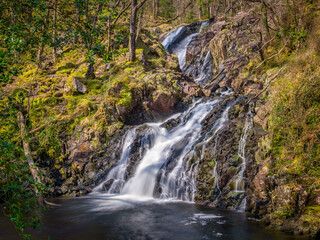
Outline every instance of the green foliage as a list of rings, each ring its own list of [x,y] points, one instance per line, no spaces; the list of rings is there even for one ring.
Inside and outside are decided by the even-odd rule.
[[[170,18],[174,17],[175,11],[177,9],[172,8],[168,8],[168,6],[172,5],[173,1],[171,0],[164,0],[160,1],[160,9],[163,11],[160,11],[160,16],[164,17],[165,18]]]
[[[271,113],[271,128],[273,132],[272,143],[272,148],[273,154],[277,161],[275,161],[273,171],[278,172],[284,172],[290,179],[290,176],[298,181],[297,177],[302,178],[310,184],[311,188],[319,186],[320,168],[319,155],[320,157],[320,131],[319,127],[320,111],[320,72],[316,65],[319,60],[319,56],[313,55],[309,52],[301,53],[290,62],[289,71],[278,81],[275,87],[275,93],[273,97],[273,105]]]
[[[34,193],[34,187],[36,184],[30,174],[28,167],[23,158],[23,150],[16,141],[18,137],[16,134],[18,131],[16,128],[15,118],[16,112],[12,100],[8,100],[8,104],[6,104],[4,108],[5,112],[1,110],[0,119],[1,119],[0,126],[0,177],[0,199],[5,203],[1,207],[5,215],[8,216],[15,226],[22,238],[29,239],[29,235],[25,233],[25,230],[28,225],[34,228],[40,228],[40,218],[41,208],[39,207],[37,199]],[[42,186],[36,186],[41,190]]]

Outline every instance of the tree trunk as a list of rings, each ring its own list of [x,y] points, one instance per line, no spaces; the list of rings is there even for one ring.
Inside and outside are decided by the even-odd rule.
[[[210,3],[208,3],[208,17],[209,19],[212,18],[212,5],[211,7]]]
[[[54,6],[53,23],[53,35],[52,39],[53,43],[53,60],[55,64],[56,61],[57,50],[56,33],[56,26],[57,12],[57,8],[58,0],[55,0],[54,2]]]
[[[198,8],[199,14],[199,18],[201,21],[202,17],[202,8],[200,4],[199,4]]]
[[[143,21],[142,18],[143,20],[144,9],[142,8],[139,14],[138,21],[137,29],[136,38],[136,42],[137,42],[139,35],[140,32],[143,24],[142,21]]]
[[[131,62],[135,61],[136,59],[136,45],[135,41],[136,37],[136,26],[137,10],[137,0],[132,0],[132,6],[130,26],[129,46],[129,58]]]
[[[107,34],[107,42],[108,40],[107,49],[107,53],[109,54],[111,50],[111,16],[108,16],[108,21],[107,25],[108,29]]]
[[[37,55],[37,64],[39,68],[42,68],[42,56],[44,49],[45,41],[44,43],[45,38],[43,37],[47,34],[48,28],[47,30],[48,24],[48,20],[50,12],[50,11],[49,7],[47,10],[47,14],[44,20],[44,24],[42,29],[42,33],[41,33],[42,35],[40,43],[39,48]]]
[[[76,22],[77,24],[75,25],[79,26],[80,24],[80,11],[78,6],[76,6]],[[75,46],[78,42],[78,34],[79,33],[75,32],[73,40],[73,43]]]
[[[88,65],[88,69],[86,74],[86,78],[91,79],[95,79],[94,66],[94,64],[93,63],[89,63]]]
[[[159,15],[159,9],[160,3],[159,5],[159,0],[155,0],[156,2],[156,19]]]
[[[226,20],[227,6],[227,2],[226,1],[228,0],[224,0],[224,19]]]
[[[157,0],[153,0],[153,16],[155,20],[158,16],[157,4]]]
[[[181,5],[180,0],[177,0],[177,16],[180,16],[180,7]],[[180,21],[179,20],[179,22],[180,22]]]
[[[263,5],[263,11],[262,9],[263,13],[263,23],[266,29],[268,39],[269,37],[270,39],[271,34],[270,36],[270,31],[268,19],[268,11],[267,6]]]
[[[24,152],[28,166],[34,180],[35,186],[35,192],[38,199],[39,206],[40,205],[44,205],[44,199],[41,193],[38,189],[38,185],[42,185],[42,180],[41,182],[39,171],[32,157],[29,143],[27,139],[26,140],[27,134],[27,132],[24,117],[22,113],[23,112],[18,112],[17,116],[18,120],[18,124],[19,126],[22,139],[23,146]]]

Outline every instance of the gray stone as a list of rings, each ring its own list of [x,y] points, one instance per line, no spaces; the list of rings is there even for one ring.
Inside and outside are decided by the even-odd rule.
[[[82,83],[81,83],[79,79],[75,77],[72,77],[72,86],[80,93],[84,94],[88,92],[88,90],[86,86]]]

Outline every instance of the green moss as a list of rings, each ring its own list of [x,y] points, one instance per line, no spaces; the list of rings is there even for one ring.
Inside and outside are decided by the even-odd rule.
[[[127,106],[129,106],[132,102],[132,92],[130,90],[126,89],[122,89],[120,92],[120,98],[117,102],[118,105]]]
[[[214,162],[216,161],[210,161],[212,162],[208,162],[208,166],[212,168],[214,168],[216,163]]]
[[[275,213],[280,217],[291,217],[295,215],[295,212],[292,210],[281,210],[283,211],[279,211]]]
[[[318,205],[314,205],[312,206],[308,206],[306,209],[306,213],[310,213],[319,215],[320,216],[320,206]],[[319,219],[320,222],[320,217]]]

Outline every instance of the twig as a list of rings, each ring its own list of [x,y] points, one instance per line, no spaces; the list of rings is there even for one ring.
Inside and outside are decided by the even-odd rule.
[[[53,206],[58,206],[58,207],[62,206],[62,205],[49,202],[45,199],[42,200],[46,203],[45,204]]]
[[[180,14],[178,14],[174,17],[163,22],[157,24],[151,27],[157,27],[164,24],[168,23],[175,20],[181,16],[181,15],[185,13],[185,11],[192,3],[192,1],[190,1]]]
[[[42,130],[47,127],[47,124],[45,124],[37,128],[30,131],[29,134],[31,135]]]
[[[131,5],[131,3],[129,3],[128,6],[127,6],[120,12],[116,18],[112,23],[112,26],[115,25],[124,12],[128,10]]]
[[[253,100],[257,98],[264,92],[267,90],[273,80],[277,78],[277,77],[280,73],[282,70],[283,68],[284,67],[280,68],[278,72],[273,76],[271,78],[268,82],[264,89],[259,92],[258,94],[251,98],[246,102],[246,105],[250,103]],[[269,77],[271,76],[267,76],[266,81]]]
[[[224,67],[213,79],[204,86],[204,90],[205,89],[210,86],[210,83],[211,85],[213,81],[214,82],[224,71]]]
[[[256,68],[257,69],[258,68],[267,61],[275,57],[281,53],[285,48],[288,42],[288,40],[287,40],[282,49],[276,54],[262,61]]]
[[[275,36],[264,44],[259,50],[259,51],[263,49],[266,45],[273,41],[277,35],[275,35]]]

